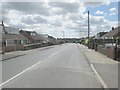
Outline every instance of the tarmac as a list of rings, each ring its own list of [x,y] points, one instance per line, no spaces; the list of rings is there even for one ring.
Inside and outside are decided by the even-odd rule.
[[[80,49],[81,50],[88,61],[91,67],[91,68],[95,74],[97,79],[98,79],[103,87],[103,88],[107,88],[107,90],[111,88],[119,88],[118,90],[120,89],[118,82],[118,70],[119,62],[111,59],[104,55],[91,49],[87,49],[89,48],[83,45],[79,44],[78,45]],[[14,58],[25,55],[31,53],[38,52],[36,51],[41,50],[48,49],[53,47],[55,46],[48,46],[50,47],[46,47],[29,50],[23,51],[15,51],[3,54],[4,55],[0,55],[0,57],[2,57],[1,61],[8,60],[12,58]]]

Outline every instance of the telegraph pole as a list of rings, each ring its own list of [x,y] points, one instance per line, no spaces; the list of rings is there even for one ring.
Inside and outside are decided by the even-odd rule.
[[[88,47],[89,49],[90,39],[90,28],[89,17],[89,10],[88,13]]]

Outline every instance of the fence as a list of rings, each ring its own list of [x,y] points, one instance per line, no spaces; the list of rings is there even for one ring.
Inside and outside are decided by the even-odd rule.
[[[94,49],[99,52],[105,55],[108,55],[106,56],[112,59],[117,60],[119,61],[120,59],[120,39],[90,39],[89,47],[92,49]]]

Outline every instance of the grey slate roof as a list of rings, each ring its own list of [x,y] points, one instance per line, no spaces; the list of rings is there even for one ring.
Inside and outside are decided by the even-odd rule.
[[[110,31],[102,36],[102,38],[107,37],[118,37],[118,35],[120,35],[119,32],[120,34],[120,27],[119,27],[115,28],[115,29]],[[120,36],[119,36],[119,37],[120,37]]]
[[[26,40],[28,39],[23,36],[24,35],[18,34],[3,34],[2,37],[4,39],[8,39],[17,40],[15,39],[20,40]]]

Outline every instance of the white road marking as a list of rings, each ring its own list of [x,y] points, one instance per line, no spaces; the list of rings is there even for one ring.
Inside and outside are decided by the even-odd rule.
[[[5,84],[12,80],[21,75],[27,71],[41,63],[41,61],[37,63],[28,68],[20,73],[11,78],[7,80],[1,84],[0,83],[0,87]]]
[[[50,58],[55,55],[62,51],[63,50],[65,49],[62,49],[58,51],[49,56],[49,58]]]
[[[23,71],[11,78],[0,84],[0,87],[3,85],[16,78],[29,70],[41,63],[41,61],[35,64]],[[62,49],[56,52],[49,56],[49,58],[50,58],[60,52],[66,48]]]
[[[91,67],[95,74],[97,78],[100,82],[104,89],[109,90],[108,86],[106,84],[98,73],[95,68],[93,64],[90,64]]]

